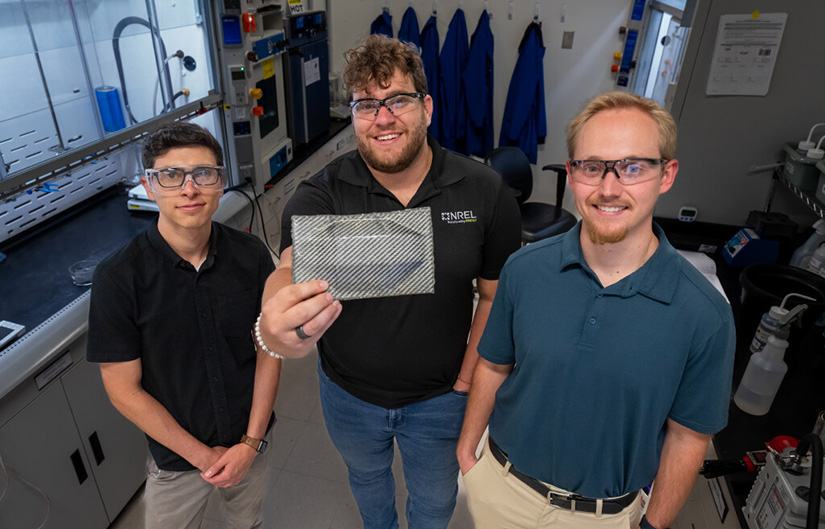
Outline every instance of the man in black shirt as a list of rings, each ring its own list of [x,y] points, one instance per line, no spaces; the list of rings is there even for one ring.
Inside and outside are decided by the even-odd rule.
[[[344,76],[350,95],[357,150],[332,162],[322,172],[300,185],[283,214],[280,266],[267,282],[260,334],[266,347],[291,358],[306,355],[317,341],[320,357],[319,379],[326,426],[332,440],[348,467],[351,487],[367,529],[398,527],[392,471],[393,443],[399,444],[409,496],[406,513],[409,528],[446,528],[455,507],[458,469],[455,451],[473,371],[478,358],[476,348],[492,302],[500,270],[509,254],[520,246],[520,218],[514,198],[497,173],[476,161],[442,149],[426,132],[434,108],[419,54],[398,41],[375,35],[348,53]],[[333,302],[322,281],[291,285],[292,243],[290,231],[292,215],[343,214],[398,211],[427,206],[432,211],[436,293]],[[479,306],[473,315],[473,280],[477,280]]]
[[[150,198],[156,202],[160,211],[157,223],[106,259],[96,268],[91,295],[87,359],[100,364],[103,381],[113,405],[147,434],[151,456],[147,462],[146,519],[148,528],[199,528],[209,496],[216,486],[221,491],[224,512],[231,527],[261,527],[261,504],[268,472],[265,451],[270,427],[274,421],[273,408],[282,361],[256,349],[251,336],[265,282],[274,267],[270,253],[258,238],[212,222],[225,182],[221,147],[208,131],[188,122],[161,127],[144,141],[142,159],[147,174],[141,180]]]

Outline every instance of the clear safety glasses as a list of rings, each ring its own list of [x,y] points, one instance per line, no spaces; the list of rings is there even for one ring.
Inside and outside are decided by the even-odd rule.
[[[172,192],[185,186],[187,179],[191,180],[196,188],[203,192],[216,192],[222,190],[224,181],[225,167],[206,165],[202,166],[176,166],[144,170],[153,192],[160,191],[166,193]],[[154,188],[155,182],[160,188]]]
[[[415,108],[416,101],[425,97],[427,95],[421,91],[414,93],[400,93],[384,99],[367,98],[351,101],[349,105],[355,117],[371,121],[375,120],[379,113],[382,106],[386,107],[388,111],[396,117],[404,114]]]
[[[571,177],[574,181],[582,184],[595,186],[600,184],[609,171],[613,171],[620,183],[624,185],[634,185],[648,181],[660,175],[660,167],[668,162],[668,159],[637,158],[628,158],[620,160],[570,160]]]

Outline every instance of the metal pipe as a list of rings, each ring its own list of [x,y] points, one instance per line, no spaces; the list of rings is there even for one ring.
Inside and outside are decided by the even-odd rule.
[[[85,74],[85,78],[90,101],[93,108],[96,107],[94,95],[94,88],[91,83],[91,77],[85,52],[77,20],[76,12],[73,0],[68,0],[68,4],[71,14],[71,19],[83,70]],[[100,118],[95,120],[98,133],[98,138],[103,138],[105,134]]]
[[[26,22],[33,48],[38,70],[43,86],[54,125],[59,143],[59,151],[64,151],[68,149],[64,146],[63,141],[50,93],[47,81],[43,69],[39,54],[39,49],[35,37],[26,5],[25,0],[20,0],[21,5]]]

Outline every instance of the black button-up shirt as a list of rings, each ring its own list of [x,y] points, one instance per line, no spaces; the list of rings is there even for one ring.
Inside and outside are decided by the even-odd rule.
[[[274,268],[271,256],[262,242],[253,236],[213,222],[207,258],[198,270],[175,253],[158,231],[157,224],[105,259],[96,269],[91,294],[87,359],[93,362],[121,362],[141,359],[142,387],[162,404],[185,430],[209,446],[237,444],[247,428],[253,393],[256,351],[251,335],[266,279]],[[150,438],[150,450],[159,467],[168,470],[192,470],[192,466],[177,454]]]

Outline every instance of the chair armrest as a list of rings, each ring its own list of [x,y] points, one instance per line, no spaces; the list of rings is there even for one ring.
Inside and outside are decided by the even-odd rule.
[[[549,164],[542,167],[542,170],[551,170],[557,173],[556,192],[556,206],[561,209],[566,186],[567,169],[566,165],[558,164]]]

